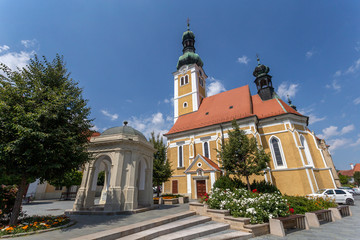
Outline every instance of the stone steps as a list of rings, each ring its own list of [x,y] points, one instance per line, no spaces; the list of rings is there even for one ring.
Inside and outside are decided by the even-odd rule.
[[[115,239],[139,232],[172,222],[189,217],[194,216],[196,212],[192,211],[187,211],[185,212],[179,213],[166,216],[145,221],[129,225],[115,228],[83,236],[72,239],[74,240],[110,240]]]
[[[233,230],[227,230],[213,234],[208,235],[204,237],[196,238],[194,239],[197,240],[244,240],[249,239],[253,237],[251,233]]]
[[[133,234],[129,235],[125,237],[119,238],[116,240],[148,240],[173,233],[181,230],[211,221],[211,217],[201,216],[195,216],[193,217],[187,217],[186,219],[180,220],[166,224],[146,230]]]
[[[191,229],[184,229],[179,231],[164,235],[161,236],[153,239],[157,240],[184,240],[193,239],[204,236],[223,231],[229,229],[230,225],[229,224],[214,222],[210,222],[210,223],[190,228]]]

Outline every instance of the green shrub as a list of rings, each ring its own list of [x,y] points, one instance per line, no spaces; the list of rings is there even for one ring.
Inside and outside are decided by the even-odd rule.
[[[294,214],[303,214],[306,212],[310,212],[325,209],[327,209],[331,207],[336,207],[337,205],[334,200],[330,198],[312,197],[309,198],[301,196],[284,196],[287,200],[287,201],[290,206],[290,207],[294,209]]]
[[[246,184],[241,181],[242,180],[237,179],[233,179],[227,176],[222,176],[216,180],[213,186],[213,188],[227,189],[233,189],[246,188]],[[278,188],[270,183],[267,183],[267,182],[263,180],[258,182],[254,180],[252,184],[251,183],[251,188],[252,190],[256,189],[258,192],[263,193],[272,193],[279,192]]]

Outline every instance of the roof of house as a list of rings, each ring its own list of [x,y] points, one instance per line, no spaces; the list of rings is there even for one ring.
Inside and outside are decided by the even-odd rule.
[[[345,176],[348,176],[352,177],[353,175],[353,169],[349,170],[339,170],[338,173]]]
[[[208,97],[204,98],[198,110],[198,111],[179,116],[179,117],[173,126],[166,135],[200,128],[231,121],[235,119],[242,119],[247,117],[256,116],[260,119],[276,116],[288,113],[291,113],[302,116],[302,115],[292,108],[282,100],[278,98],[262,101],[259,95],[255,95],[251,96],[250,90],[248,85],[227,91]]]
[[[355,172],[360,172],[360,164],[358,163],[359,164],[355,164],[353,169],[347,170],[339,170],[338,173],[340,173],[342,175],[348,176],[352,177],[353,176]]]

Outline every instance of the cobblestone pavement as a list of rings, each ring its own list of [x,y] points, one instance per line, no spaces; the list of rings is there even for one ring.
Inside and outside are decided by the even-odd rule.
[[[352,216],[343,218],[335,222],[331,222],[323,224],[318,228],[312,228],[309,230],[296,231],[289,234],[284,237],[279,237],[271,235],[267,235],[254,238],[251,239],[256,240],[264,240],[262,239],[271,240],[287,239],[292,240],[346,240],[360,240],[360,196],[355,196],[355,205],[350,207],[352,212]]]
[[[184,211],[188,210],[188,204],[181,205],[167,206],[163,205],[158,209],[141,213],[130,215],[104,216],[71,216],[71,219],[77,221],[75,225],[65,229],[15,238],[10,239],[29,240],[68,239],[97,232],[131,224]],[[309,230],[296,231],[289,234],[283,238],[271,235],[260,236],[252,239],[257,240],[261,240],[265,239],[272,240],[284,239],[295,240],[319,240],[335,240],[339,239],[344,240],[356,240],[360,239],[360,196],[355,196],[355,206],[350,206],[353,216],[344,218],[338,221],[322,224],[320,228],[312,228]],[[23,210],[29,215],[58,215],[63,214],[65,209],[71,209],[74,201],[59,201],[45,200],[43,201],[37,201],[31,204],[23,206]]]

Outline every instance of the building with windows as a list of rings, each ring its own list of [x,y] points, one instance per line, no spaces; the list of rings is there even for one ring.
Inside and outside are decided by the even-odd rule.
[[[203,68],[203,63],[199,55],[195,51],[195,34],[188,29],[182,35],[183,54],[179,58],[174,76],[174,125],[166,134],[168,147],[167,156],[174,170],[172,178],[164,184],[163,189],[164,193],[177,193],[184,194],[196,199],[206,192],[210,191],[213,184],[222,173],[217,152],[221,147],[221,143],[228,138],[228,131],[232,129],[231,121],[235,119],[242,130],[256,138],[258,143],[271,155],[271,160],[267,168],[263,170],[264,176],[255,176],[251,179],[262,180],[273,183],[285,194],[293,195],[297,194],[302,195],[313,193],[321,188],[336,188],[334,175],[332,171],[334,167],[330,155],[330,160],[324,158],[324,149],[320,146],[314,134],[307,128],[309,118],[299,113],[291,103],[287,104],[276,95],[272,83],[272,77],[269,73],[270,69],[259,62],[253,73],[257,90],[257,95],[251,95],[248,85],[237,88],[208,97],[206,95],[206,86],[207,76]]]

